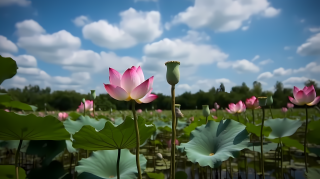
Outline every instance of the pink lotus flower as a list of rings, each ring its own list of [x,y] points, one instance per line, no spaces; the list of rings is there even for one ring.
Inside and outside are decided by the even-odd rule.
[[[139,113],[142,113],[142,109],[139,109],[135,112]]]
[[[227,107],[226,110],[227,111],[232,114],[241,113],[245,111],[246,111],[246,107],[244,103],[240,100],[237,104],[231,103],[227,106],[229,106],[229,110]]]
[[[294,104],[290,103],[287,103],[287,108],[294,108]]]
[[[156,99],[158,95],[152,94],[151,94],[153,82],[153,76],[146,80],[144,79],[144,75],[140,66],[137,69],[134,65],[132,67],[126,70],[122,76],[118,71],[117,71],[111,68],[109,68],[109,78],[110,84],[104,84],[106,90],[109,94],[109,95],[115,99],[122,101],[130,101],[131,99],[135,100],[138,104],[145,103],[149,103]]]
[[[215,102],[214,105],[214,107],[216,110],[219,109],[220,106]]]
[[[58,119],[61,121],[63,121],[67,119],[68,115],[67,113],[63,112],[62,113],[58,113]]]
[[[286,107],[282,107],[282,110],[280,110],[284,113],[286,113],[288,109]]]
[[[78,113],[79,111],[81,114],[84,110],[84,106],[85,107],[85,111],[93,111],[93,101],[87,100],[85,102],[85,106],[82,102],[80,105],[77,110]]]
[[[245,103],[247,108],[252,109],[258,109],[262,107],[259,106],[259,102],[258,98],[254,97],[256,96],[251,96],[253,97],[246,99],[246,102]]]
[[[317,104],[320,100],[320,96],[316,97],[316,93],[313,85],[312,85],[308,87],[306,86],[301,90],[295,86],[294,85],[293,94],[294,98],[293,99],[290,95],[289,97],[289,100],[293,103],[297,105],[305,105],[312,106]]]
[[[213,108],[209,111],[213,112],[216,112],[216,109]]]
[[[4,111],[9,112],[11,111],[8,109],[4,109]]]
[[[213,119],[218,119],[218,117],[213,115],[212,114]]]
[[[162,113],[162,110],[161,109],[157,109],[156,112],[161,113]]]
[[[89,116],[94,117],[94,114],[92,113],[89,114],[91,115]]]
[[[168,148],[171,148],[171,139],[168,141],[167,142]],[[175,145],[179,145],[179,142],[176,138],[175,143]]]
[[[42,112],[40,112],[39,111],[38,116],[43,117],[46,115]]]

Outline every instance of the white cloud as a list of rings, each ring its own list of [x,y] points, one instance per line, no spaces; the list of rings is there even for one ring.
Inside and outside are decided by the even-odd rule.
[[[260,65],[265,65],[269,63],[273,63],[273,60],[269,59],[259,62]]]
[[[15,56],[11,54],[7,53],[2,53],[0,54],[4,57],[10,57],[15,60],[19,68],[22,67],[36,67],[37,65],[37,61],[35,57],[30,55],[23,55]]]
[[[320,55],[320,33],[318,33],[307,40],[307,42],[298,47],[297,52],[298,53],[301,55],[311,55],[309,56],[316,55]]]
[[[310,63],[305,66],[307,67],[302,67],[298,69],[294,69],[293,71],[294,73],[307,72],[316,73],[320,73],[320,65],[319,65],[315,62],[310,62]]]
[[[284,84],[294,84],[303,83],[309,80],[310,78],[304,77],[291,77],[283,81]],[[310,79],[312,80],[313,80],[317,83],[319,84],[319,81],[315,80],[316,79]]]
[[[273,76],[274,75],[270,72],[264,72],[260,74],[257,78],[258,80],[262,80],[272,78]]]
[[[1,0],[0,2],[0,6],[7,6],[17,4],[15,5],[23,6],[27,6],[32,3],[30,2],[32,1],[24,0]]]
[[[261,56],[257,55],[250,61],[254,61],[260,58],[260,57]]]
[[[309,28],[309,31],[312,32],[319,32],[320,31],[320,27],[316,28],[316,27],[312,28]]]
[[[242,29],[244,31],[248,30],[249,28],[249,26],[243,26]]]
[[[268,7],[268,8],[264,10],[263,15],[266,17],[273,17],[279,14],[281,10],[280,9],[276,9],[272,7]]]
[[[121,19],[119,26],[110,24],[105,20],[101,20],[85,25],[82,30],[84,38],[91,40],[95,44],[99,46],[104,47],[111,49],[115,49],[128,48],[140,43],[150,42],[161,36],[162,32],[161,23],[160,13],[156,11],[152,11],[148,12],[137,11],[133,8],[129,8],[129,9],[120,13]]]
[[[285,69],[281,67],[279,68],[274,70],[273,73],[274,76],[281,76],[288,75],[292,74],[292,69],[289,69],[285,70]]]
[[[84,16],[82,15],[77,17],[73,20],[72,21],[76,26],[80,27],[85,25],[89,23],[90,23],[90,21],[88,17],[86,16]]]
[[[301,19],[300,22],[303,23],[305,22],[305,19]]]
[[[236,70],[239,73],[251,72],[256,73],[254,72],[259,72],[259,67],[255,65],[251,62],[245,59],[241,60],[238,60],[234,62],[232,62],[233,64],[232,63],[232,68]]]
[[[199,42],[206,41],[210,40],[210,35],[209,37],[206,33],[202,32],[201,33],[193,30],[189,30],[187,33],[187,35],[182,38],[183,41],[194,42]]]
[[[20,36],[31,36],[40,34],[45,33],[45,31],[36,21],[32,20],[27,20],[20,22],[16,23],[17,34]]]
[[[289,46],[285,46],[284,49],[285,50],[290,50],[290,47]]]
[[[11,41],[4,36],[0,35],[0,52],[17,52],[18,50],[17,46]]]
[[[269,2],[266,0],[246,0],[240,1],[226,0],[222,1],[218,0],[195,0],[194,6],[188,7],[185,11],[181,12],[174,17],[171,23],[167,23],[168,29],[172,25],[182,23],[186,24],[192,28],[196,28],[207,27],[213,30],[222,32],[229,31],[237,30],[241,27],[243,22],[248,20],[254,15],[260,14],[266,17],[272,17],[278,14],[281,10],[277,10],[270,6]]]

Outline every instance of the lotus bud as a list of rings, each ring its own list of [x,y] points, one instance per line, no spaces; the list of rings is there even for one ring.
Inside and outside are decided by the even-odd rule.
[[[259,106],[263,107],[266,106],[267,101],[267,97],[258,97],[259,101]]]
[[[175,104],[175,108],[179,108],[179,111],[181,106],[180,104],[179,104]]]
[[[180,74],[179,69],[180,62],[176,61],[169,61],[164,64],[167,66],[167,70],[166,77],[167,81],[170,85],[174,85],[178,83],[180,78]]]
[[[267,98],[266,105],[270,106],[271,105],[273,104],[273,100],[272,96],[268,96]]]
[[[91,93],[92,99],[96,99],[96,91],[95,90],[91,90]]]
[[[180,118],[184,117],[182,113],[179,108],[175,108],[176,118]]]
[[[157,157],[160,159],[163,159],[163,157],[161,153],[157,153]]]
[[[209,105],[202,105],[202,112],[203,116],[208,117],[210,114]]]
[[[83,105],[84,103],[85,105],[85,101],[86,101],[84,97],[82,100]]]

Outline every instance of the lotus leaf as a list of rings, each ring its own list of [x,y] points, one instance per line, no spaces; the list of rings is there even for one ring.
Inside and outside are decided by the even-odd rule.
[[[92,153],[94,154],[90,157],[85,159],[81,159],[79,162],[80,165],[75,168],[79,174],[79,178],[87,179],[91,179],[90,175],[86,175],[90,177],[82,177],[82,172],[90,173],[96,176],[103,178],[117,178],[117,171],[116,167],[118,152],[118,150],[101,150]],[[136,178],[138,173],[135,158],[137,157],[130,153],[129,149],[121,149],[120,162],[119,166],[120,178],[123,179],[129,179]],[[140,153],[140,161],[141,169],[143,172],[146,168],[147,159]]]
[[[40,117],[35,116],[34,114],[30,114],[25,116],[15,114],[11,112],[7,112],[0,110],[1,121],[2,125],[0,125],[0,139],[3,140],[65,140],[70,138],[70,134],[66,130],[63,125],[59,120],[52,116]]]
[[[266,153],[270,151],[271,150],[276,150],[278,144],[276,143],[268,142],[270,143],[263,143],[263,153]],[[260,143],[250,144],[252,143],[248,144],[251,146],[247,148],[252,151],[253,151],[253,144],[254,146],[254,151],[260,153],[261,153],[261,145]]]
[[[85,125],[89,125],[93,127],[98,130],[102,130],[104,126],[107,121],[108,120],[103,119],[99,120],[93,119],[95,118],[91,118],[88,116],[81,116],[75,121],[68,119],[67,119],[63,124],[68,132],[71,134],[75,134],[77,132]]]
[[[3,179],[14,179],[16,175],[15,171],[15,166],[13,165],[0,165],[0,178]],[[25,179],[26,177],[26,173],[24,169],[20,167],[19,168],[19,178],[21,179]]]
[[[309,168],[308,171],[309,172],[304,174],[307,176],[307,179],[319,179],[320,173],[320,169],[318,168]]]
[[[183,130],[185,133],[185,135],[190,136],[190,134],[195,128],[196,130],[196,127],[200,126],[206,123],[205,119],[203,120],[195,121],[185,128]]]
[[[257,136],[260,137],[261,129],[261,125],[256,125],[249,123],[244,124],[246,125],[246,129],[249,133],[253,133]],[[264,136],[268,137],[272,130],[271,128],[267,126],[263,126],[263,130],[262,132]]]
[[[151,179],[165,179],[165,175],[162,173],[147,173],[148,177]]]
[[[117,126],[123,123],[125,121],[120,117],[116,118],[115,117],[114,124],[116,126]]]
[[[5,102],[10,102],[11,101],[11,97],[6,93],[0,93],[0,103]]]
[[[37,109],[37,107],[32,105],[30,105],[17,101],[10,101],[8,102],[4,102],[0,103],[2,105],[8,108],[11,108],[23,110],[36,111]]]
[[[276,119],[269,119],[264,122],[264,125],[267,126],[271,127],[272,131],[267,138],[269,139],[273,139],[277,138],[290,136],[295,133],[298,128],[302,125],[302,122],[299,120],[292,120],[287,118],[281,119],[282,118],[278,118]]]
[[[318,156],[320,156],[320,148],[308,148],[310,152],[316,154]]]
[[[104,150],[123,149],[128,148],[128,149],[136,147],[136,136],[134,122],[133,118],[127,117],[123,123],[118,126],[116,126],[109,121],[106,122],[104,128],[98,132],[91,126],[86,125],[81,128],[81,130],[73,135],[74,140],[73,143],[73,147],[80,148],[88,150]],[[139,116],[138,118],[138,122],[140,138],[140,144],[145,142],[152,135],[156,129],[153,125],[146,125],[144,119]]]
[[[180,146],[185,148],[185,151],[189,160],[194,163],[198,162],[200,166],[209,166],[212,168],[216,168],[220,166],[222,162],[226,160],[230,157],[236,158],[235,157],[239,156],[239,151],[245,148],[249,145],[249,133],[245,130],[246,126],[240,123],[230,119],[226,119],[219,122],[212,121],[208,121],[207,125],[198,126],[195,130],[191,132],[190,141],[187,143],[181,143]]]
[[[76,112],[71,112],[67,115],[71,118],[71,120],[75,121],[82,115],[80,113]]]
[[[188,179],[188,178],[187,174],[183,171],[177,171],[175,174],[175,178],[180,179]]]
[[[0,54],[0,86],[4,80],[9,79],[16,75],[18,67],[16,63],[16,61],[9,57],[2,57]]]
[[[280,139],[280,138],[274,139],[268,139],[271,141],[276,143],[280,143],[280,140],[281,140],[284,145],[288,147],[295,147],[300,150],[304,150],[304,148],[303,144],[302,144],[297,140],[293,139],[289,137],[283,137]],[[308,149],[307,147],[307,152],[309,152]]]

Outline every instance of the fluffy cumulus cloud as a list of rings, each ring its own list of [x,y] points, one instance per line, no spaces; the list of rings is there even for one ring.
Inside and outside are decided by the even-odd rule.
[[[202,32],[198,32],[193,30],[189,30],[187,33],[187,35],[182,38],[183,41],[194,42],[194,43],[197,42],[201,42],[210,40],[210,35],[209,37],[206,33]]]
[[[82,31],[84,38],[90,40],[95,44],[99,46],[111,49],[115,49],[128,48],[133,46],[139,43],[143,43],[150,42],[161,36],[162,32],[161,21],[160,13],[156,11],[152,11],[148,12],[137,11],[133,8],[129,8],[129,9],[120,13],[121,19],[119,25],[114,25],[105,20],[98,20],[100,21],[90,23],[84,26]]]
[[[82,15],[77,17],[72,21],[76,26],[80,27],[85,25],[89,23],[90,23],[90,21],[88,17],[86,16],[85,16]]]
[[[281,67],[279,68],[274,70],[273,73],[274,76],[281,76],[288,75],[292,74],[292,69],[289,69],[285,70],[285,69]]]
[[[17,30],[16,33],[20,36],[31,36],[40,34],[45,33],[45,31],[43,27],[39,25],[36,21],[32,20],[24,20],[24,21],[16,23],[16,25],[15,25]]]
[[[320,64],[318,64],[315,62],[311,62],[304,67],[302,67],[298,69],[294,69],[293,72],[296,73],[306,72],[311,73],[320,73]]]
[[[319,56],[320,54],[320,33],[319,33],[309,38],[305,43],[298,47],[297,52],[298,53],[301,55],[315,56]]]
[[[11,41],[9,40],[4,36],[0,35],[0,52],[6,52],[8,53],[17,52],[18,50],[17,46]]]
[[[320,31],[320,27],[312,27],[314,28],[309,28],[309,31],[312,32],[319,32]]]
[[[264,72],[260,74],[257,78],[258,80],[262,80],[272,78],[273,76],[274,75],[270,72]]]
[[[280,10],[270,6],[270,3],[266,0],[243,0],[239,1],[229,0],[195,0],[194,6],[188,7],[185,11],[181,12],[174,16],[172,21],[165,26],[169,29],[171,25],[178,24],[182,23],[187,25],[192,28],[196,28],[207,27],[215,31],[221,31],[221,32],[237,30],[242,26],[243,22],[248,20],[254,15],[261,15],[265,17],[273,17],[279,14]]]
[[[230,61],[226,61],[218,62],[217,66],[220,68],[224,69],[227,68],[232,68],[237,72],[241,74],[242,73],[246,73],[248,72],[255,73],[260,71],[260,68],[251,62],[245,59],[241,59],[243,60]]]
[[[0,0],[0,7],[3,6],[16,5],[23,6],[27,6],[31,4],[31,1],[27,0]]]
[[[273,63],[273,60],[269,59],[265,60],[262,61],[258,63],[261,65],[265,65],[271,63]]]
[[[304,77],[305,76],[301,77],[291,77],[283,81],[284,84],[300,84],[300,85],[304,83],[310,79],[310,78]],[[312,80],[319,84],[320,83],[319,81],[315,79],[311,79]]]

